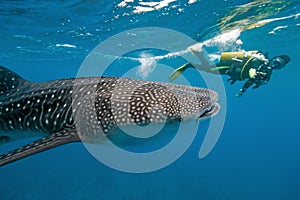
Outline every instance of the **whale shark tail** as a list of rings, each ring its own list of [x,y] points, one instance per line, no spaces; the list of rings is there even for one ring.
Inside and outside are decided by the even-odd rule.
[[[13,93],[13,92],[18,90],[21,86],[22,87],[28,83],[30,82],[26,80],[21,77],[17,74],[10,70],[2,66],[0,66],[0,96],[5,95],[9,93]]]
[[[65,128],[52,133],[47,136],[32,142],[26,145],[16,149],[4,154],[0,155],[0,167],[7,164],[29,156],[61,145],[73,142],[81,141],[74,126],[69,128]],[[26,80],[14,72],[0,65],[0,122],[7,120],[6,116],[2,113],[3,107],[1,107],[3,102],[8,101],[6,97],[10,97],[10,95],[21,92],[32,86],[32,82]],[[2,129],[4,125],[0,123],[0,146],[1,145],[8,142],[13,140],[9,134],[7,135],[4,133],[1,134]],[[9,113],[8,115],[13,115],[13,113]]]

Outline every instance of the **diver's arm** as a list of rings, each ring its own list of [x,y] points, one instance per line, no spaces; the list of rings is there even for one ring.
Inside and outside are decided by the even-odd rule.
[[[258,88],[262,85],[267,84],[270,79],[270,77],[269,77],[265,80],[263,80],[255,82],[256,85],[252,88],[254,89],[257,89]]]
[[[195,50],[191,48],[190,47],[190,51],[193,52],[191,53],[198,57],[199,60],[201,61],[202,65],[207,66],[211,65],[209,64],[209,60],[205,58],[204,52],[201,50],[203,49],[199,50]]]
[[[256,77],[255,85],[256,84],[253,88],[254,89],[256,89],[260,87],[260,86],[268,83],[271,77],[272,72],[271,74],[271,72],[267,73],[262,72],[258,72],[258,75],[262,75],[261,78]]]
[[[253,88],[253,89],[257,89],[258,88],[262,85],[267,83],[269,79],[266,80],[262,81],[264,80],[256,81],[255,84],[256,84]]]
[[[240,90],[240,92],[235,95],[237,96],[242,96],[249,87],[254,83],[253,79],[250,79],[247,81],[246,82]]]

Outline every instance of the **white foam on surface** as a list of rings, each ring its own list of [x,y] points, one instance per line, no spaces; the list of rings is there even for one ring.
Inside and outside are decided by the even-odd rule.
[[[138,68],[137,75],[145,79],[146,78],[152,73],[155,68],[158,61],[162,59],[176,57],[181,56],[185,54],[190,53],[192,48],[195,51],[201,51],[206,47],[216,47],[221,51],[232,49],[233,45],[237,48],[239,48],[241,44],[243,44],[242,40],[238,39],[241,33],[240,29],[235,29],[218,35],[203,42],[197,43],[181,51],[175,52],[171,52],[164,55],[158,56],[152,56],[148,54],[142,54],[141,58],[127,58],[130,59],[135,60],[141,63],[141,64]],[[209,54],[210,61],[215,61],[219,60],[220,56],[221,55],[215,54]]]
[[[116,6],[121,7],[133,8],[133,9],[132,13],[137,14],[151,12],[157,10],[159,10],[163,8],[168,7],[171,3],[177,1],[175,0],[169,0],[153,1],[149,1],[145,2],[141,0],[137,1],[138,5],[134,5],[132,4],[136,2],[133,0],[124,0],[121,2]]]
[[[276,32],[281,30],[284,29],[288,28],[288,26],[278,26],[276,27],[271,31],[267,33],[272,34],[276,34]]]
[[[189,0],[188,3],[188,4],[192,4],[197,2],[197,0]]]
[[[156,58],[148,54],[144,53],[143,53],[140,58],[136,59],[142,64],[138,67],[137,74],[137,75],[143,78],[147,78],[149,75],[154,69],[157,63],[156,60]]]
[[[77,46],[70,44],[57,44],[54,46],[58,47],[62,47],[73,48],[77,48]]]

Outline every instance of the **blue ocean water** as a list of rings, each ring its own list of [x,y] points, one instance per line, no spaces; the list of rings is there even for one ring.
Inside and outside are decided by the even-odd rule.
[[[30,81],[45,81],[63,78],[76,77],[83,61],[96,46],[116,35],[132,29],[149,27],[164,28],[184,34],[203,46],[211,57],[222,52],[240,49],[249,50],[257,49],[267,53],[271,56],[286,54],[292,58],[286,68],[274,72],[268,84],[256,90],[249,89],[241,99],[234,96],[243,83],[237,83],[232,86],[223,77],[226,93],[226,105],[220,105],[227,108],[225,123],[220,137],[216,145],[204,159],[199,159],[198,155],[209,121],[200,122],[196,138],[186,152],[172,164],[162,169],[148,173],[127,173],[115,170],[99,162],[79,143],[65,145],[30,157],[0,168],[0,199],[162,199],[300,199],[299,185],[300,171],[299,122],[300,105],[300,87],[297,82],[300,71],[298,57],[300,36],[299,31],[299,1],[253,1],[215,0],[209,1],[193,0],[185,1],[181,0],[145,1],[124,0],[114,1],[41,1],[28,0],[24,1],[0,1],[0,44],[1,65],[6,66]],[[175,69],[185,63],[184,59],[176,57],[176,53],[184,52],[186,47],[178,41],[174,41],[175,54],[167,57],[168,52],[160,50],[151,51],[147,49],[125,54],[115,62],[113,67],[106,71],[107,75],[120,76],[132,68],[142,66],[146,68],[138,68],[150,79],[160,81],[167,77],[151,77],[151,73],[160,73],[160,68],[155,66],[162,63]],[[206,87],[195,75],[195,71],[188,69],[184,75],[194,85]],[[29,141],[19,141],[0,146],[1,154]],[[153,55],[145,61],[136,58],[141,58],[145,55]],[[162,56],[162,59],[151,61],[154,56]],[[145,40],[137,36],[134,40],[141,41]]]

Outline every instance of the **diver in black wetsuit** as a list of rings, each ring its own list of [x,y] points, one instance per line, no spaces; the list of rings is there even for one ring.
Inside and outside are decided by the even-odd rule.
[[[237,52],[228,52],[222,53],[221,58],[219,63],[213,65],[209,65],[208,61],[205,59],[202,51],[198,52],[198,51],[191,50],[200,60],[202,64],[201,65],[197,64],[187,63],[180,67],[175,70],[170,76],[170,80],[172,81],[185,71],[184,70],[190,67],[194,67],[200,70],[215,74],[219,74],[231,76],[228,80],[232,85],[237,81],[245,81],[245,83],[236,96],[242,96],[245,91],[252,85],[255,84],[254,89],[255,89],[265,84],[270,80],[272,73],[273,69],[280,69],[284,67],[290,61],[290,57],[286,55],[275,56],[274,58],[270,59],[265,55],[259,51]]]

